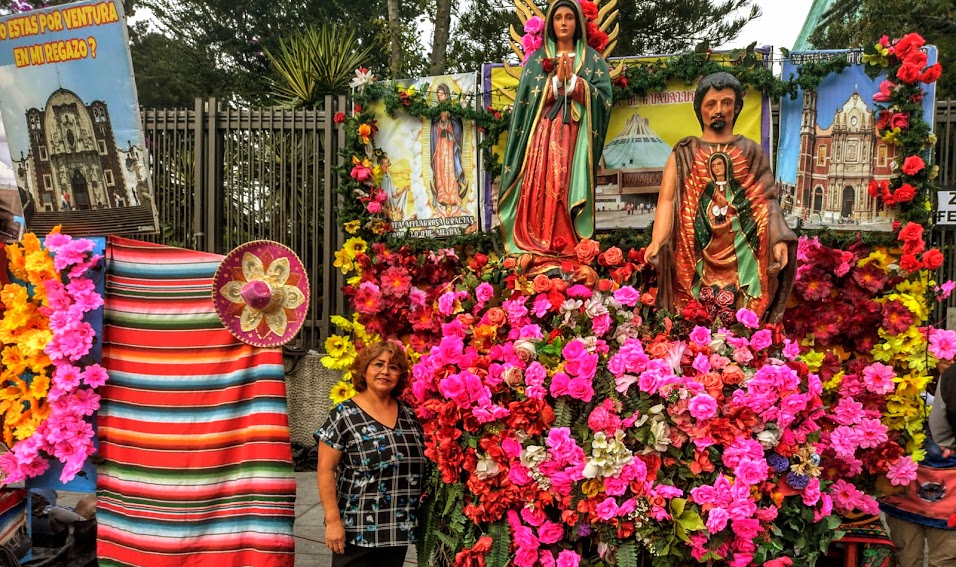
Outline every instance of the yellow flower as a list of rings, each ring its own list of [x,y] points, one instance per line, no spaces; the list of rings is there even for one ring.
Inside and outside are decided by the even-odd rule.
[[[361,220],[353,220],[345,223],[344,230],[349,234],[355,234],[361,226]]]
[[[333,266],[340,269],[345,276],[355,268],[353,261],[353,257],[349,255],[348,251],[344,249],[334,252],[335,261],[334,259]]]
[[[18,346],[14,344],[3,349],[2,354],[2,363],[5,369],[14,374],[22,374],[26,368],[26,363]]]
[[[890,130],[885,131],[882,135],[882,139],[885,143],[890,144],[899,145],[900,141],[901,129],[897,127]]]
[[[814,350],[811,350],[801,356],[801,359],[806,363],[809,371],[812,372],[817,372],[825,358],[825,354]]]
[[[331,335],[325,342],[326,353],[333,358],[339,358],[348,352],[350,345],[349,340],[345,337],[335,335]]]
[[[33,397],[38,400],[39,399],[45,398],[49,390],[50,384],[50,378],[44,375],[34,376],[31,381],[30,386],[30,392]]]
[[[334,385],[330,392],[329,397],[333,404],[334,405],[340,404],[354,396],[356,392],[351,383],[341,380],[336,384]]]
[[[890,259],[882,248],[877,248],[866,257],[857,262],[857,267],[863,267],[872,262],[876,262],[879,268],[885,272],[891,262]]]
[[[361,274],[356,274],[346,280],[346,284],[351,287],[356,287],[361,282],[362,276]]]
[[[336,327],[344,331],[349,332],[352,330],[352,323],[347,319],[339,315],[333,315],[330,319],[330,323]]]
[[[840,371],[834,375],[831,379],[823,384],[823,390],[829,391],[837,389],[841,384],[844,377],[844,372]]]
[[[348,239],[343,246],[343,250],[347,251],[353,259],[357,254],[364,253],[367,249],[367,245],[366,241],[358,237],[354,237]]]
[[[585,496],[590,497],[596,496],[604,490],[604,484],[602,479],[593,478],[584,482],[581,487]]]

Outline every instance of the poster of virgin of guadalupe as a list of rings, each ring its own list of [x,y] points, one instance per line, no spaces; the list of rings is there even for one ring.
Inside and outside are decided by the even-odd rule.
[[[802,63],[847,56],[851,64],[841,72],[828,75],[814,92],[799,91],[796,99],[782,98],[780,109],[780,131],[776,176],[782,209],[791,222],[801,218],[804,225],[813,228],[828,226],[835,229],[860,230],[891,230],[894,212],[886,208],[881,200],[871,197],[867,189],[872,180],[881,181],[891,179],[896,156],[896,146],[882,139],[878,133],[873,95],[879,93],[885,74],[873,79],[866,75],[861,50],[792,52],[782,66],[782,79],[798,76]],[[935,115],[935,84],[924,85],[923,115],[932,128]],[[937,61],[936,47],[927,46],[928,66]]]
[[[410,116],[402,111],[388,117],[381,102],[374,107],[379,130],[375,140],[386,156],[378,161],[382,176],[381,185],[389,197],[383,207],[393,229],[413,237],[447,237],[475,231],[478,227],[478,158],[476,125],[471,120],[463,120],[451,110],[454,106],[471,107],[475,104],[477,77],[474,73],[419,78],[414,80],[396,81],[396,86],[401,89],[427,90],[430,103],[448,108],[433,118]]]
[[[158,229],[158,218],[153,196],[146,143],[143,134],[129,50],[129,43],[122,0],[80,2],[0,17],[0,105],[15,182],[23,205],[25,229],[44,234],[58,224],[72,236],[155,233]]]

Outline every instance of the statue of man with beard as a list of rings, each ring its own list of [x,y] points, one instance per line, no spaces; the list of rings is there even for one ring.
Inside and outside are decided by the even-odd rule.
[[[700,303],[710,316],[730,325],[737,309],[749,308],[764,322],[779,322],[794,282],[797,237],[785,223],[769,162],[759,144],[732,131],[743,106],[743,89],[735,77],[723,71],[701,78],[695,93],[694,109],[702,128],[702,135],[686,137],[677,143],[665,167],[650,245],[646,249],[645,258],[658,266],[659,280],[657,306],[673,312],[681,312],[691,300]]]

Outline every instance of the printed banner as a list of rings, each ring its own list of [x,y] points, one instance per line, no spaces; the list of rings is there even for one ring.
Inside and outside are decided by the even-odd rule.
[[[151,233],[159,229],[132,71],[127,30],[121,0],[82,2],[0,17],[0,107],[27,229],[43,234],[59,223],[72,236]]]
[[[696,86],[677,79],[670,81],[666,90],[618,103],[612,111],[602,161],[596,174],[596,230],[609,230],[626,227],[643,228],[653,221],[663,170],[674,144],[685,136],[701,135],[701,128],[692,107]],[[745,104],[733,130],[737,133],[759,142],[770,156],[771,114],[769,98],[745,91]],[[484,65],[485,104],[498,109],[513,105],[518,80],[500,64]],[[485,229],[498,226],[496,207],[498,186],[489,182],[483,216]],[[612,59],[608,65],[613,68],[622,63],[660,61],[670,56]],[[503,155],[506,135],[502,137],[496,150],[497,155]],[[511,71],[517,75],[521,67],[512,67]]]
[[[434,120],[397,113],[393,118],[386,114],[383,103],[378,102],[375,111],[379,131],[375,141],[388,157],[378,161],[383,171],[382,187],[388,195],[385,211],[395,230],[413,237],[447,237],[475,231],[478,227],[478,170],[477,135],[475,123],[446,113]],[[398,82],[403,88],[428,89],[432,103],[448,100],[464,106],[473,106],[476,97],[477,75],[473,73],[420,78]]]
[[[0,239],[4,243],[16,242],[21,238],[24,231],[24,224],[23,211],[16,181],[16,176],[10,156],[6,134],[0,121]]]
[[[783,211],[793,220],[800,218],[809,227],[830,226],[834,228],[877,230],[891,230],[893,214],[868,194],[869,181],[888,179],[892,176],[896,147],[883,141],[877,134],[872,96],[879,91],[879,86],[885,75],[872,79],[866,75],[861,50],[794,52],[782,65],[782,78],[799,75],[799,66],[805,62],[823,60],[847,54],[852,64],[840,73],[832,73],[823,80],[815,92],[800,91],[794,100],[784,96],[780,109],[780,135],[776,173]],[[928,85],[923,101],[924,117],[932,126],[935,115],[935,85]],[[929,65],[937,60],[936,47],[928,46]]]

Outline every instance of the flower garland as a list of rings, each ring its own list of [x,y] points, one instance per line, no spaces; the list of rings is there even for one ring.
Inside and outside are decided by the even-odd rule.
[[[90,363],[88,356],[96,334],[84,316],[102,306],[103,302],[87,272],[100,266],[103,257],[92,253],[95,244],[89,239],[74,239],[55,230],[46,237],[45,248],[33,233],[26,234],[21,243],[8,245],[6,249],[10,272],[23,283],[11,283],[4,286],[0,295],[4,309],[0,326],[4,388],[0,394],[4,441],[12,449],[0,456],[3,484],[12,484],[41,474],[49,468],[48,458],[55,458],[64,464],[60,477],[61,482],[69,482],[82,468],[87,458],[95,452],[92,426],[87,419],[99,408],[100,396],[94,392],[108,379],[107,371],[98,364]]]
[[[938,176],[938,166],[932,164],[932,149],[936,142],[936,137],[923,117],[922,103],[925,93],[922,86],[934,83],[941,75],[941,66],[937,63],[928,67],[927,53],[922,49],[926,41],[916,33],[912,33],[892,42],[885,36],[864,51],[868,73],[875,74],[885,70],[886,75],[873,99],[877,104],[876,117],[878,131],[885,142],[894,144],[897,148],[897,159],[893,176],[888,180],[870,182],[868,189],[870,196],[881,200],[889,207],[907,205],[897,216],[903,223],[910,221],[926,226],[932,223],[930,198],[938,189],[933,181]]]

